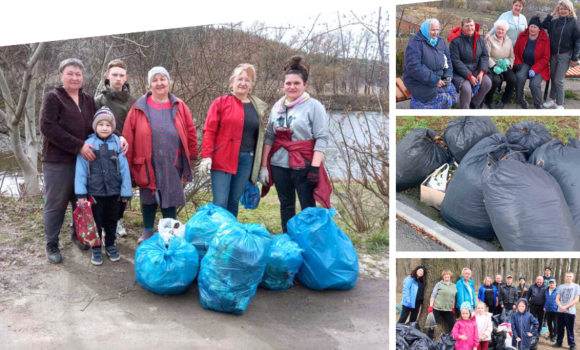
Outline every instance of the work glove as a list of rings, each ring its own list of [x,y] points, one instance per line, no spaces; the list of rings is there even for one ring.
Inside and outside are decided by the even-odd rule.
[[[308,181],[312,184],[318,184],[319,180],[319,173],[320,167],[310,166],[310,168],[308,171],[307,177]]]
[[[536,73],[532,70],[530,68],[529,73],[529,77],[531,78],[535,77]]]
[[[210,174],[211,169],[212,165],[212,158],[202,158],[202,159],[197,167],[197,173],[199,177],[202,177],[206,175]]]
[[[432,313],[433,312],[433,308],[434,307],[430,306],[428,308],[428,313]]]
[[[269,183],[269,172],[267,167],[261,167],[259,174],[259,181],[264,185],[268,185]]]
[[[518,64],[514,66],[514,71],[519,71],[522,67],[522,65],[520,64]]]
[[[455,314],[455,309],[453,306],[452,310],[452,314]]]

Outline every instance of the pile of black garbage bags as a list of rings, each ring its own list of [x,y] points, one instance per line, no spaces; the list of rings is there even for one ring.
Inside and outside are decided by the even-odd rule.
[[[497,237],[503,249],[507,251],[580,251],[580,141],[570,137],[566,146],[559,140],[552,140],[552,135],[544,124],[531,121],[521,121],[511,126],[505,135],[501,134],[491,118],[483,116],[467,116],[451,119],[442,136],[430,129],[414,129],[397,144],[397,159],[396,180],[397,192],[418,186],[434,171],[446,163],[455,162],[459,165],[448,184],[445,196],[441,206],[441,215],[447,224],[472,237],[490,241]]]
[[[421,331],[417,322],[410,322],[412,323],[404,324],[400,323],[396,325],[396,350],[455,350],[455,341],[450,334],[441,334],[439,341],[434,341]]]

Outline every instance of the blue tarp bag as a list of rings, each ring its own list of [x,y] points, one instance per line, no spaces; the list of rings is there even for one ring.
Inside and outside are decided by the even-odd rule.
[[[292,287],[295,276],[303,263],[302,253],[303,249],[286,234],[275,235],[272,241],[270,251],[263,279],[259,286],[266,289],[274,291],[286,290]]]
[[[270,248],[272,237],[266,229],[257,224],[244,224],[235,223],[224,225],[219,229],[212,241],[208,251],[202,260],[198,281],[201,306],[207,309],[239,315],[243,314],[256,292],[258,285],[262,280]]]
[[[197,250],[200,261],[206,253],[213,238],[220,227],[224,223],[234,223],[238,221],[229,211],[211,203],[208,203],[200,208],[189,220],[186,225],[185,234],[185,240],[189,243],[193,244]]]
[[[136,250],[135,261],[135,273],[137,282],[143,287],[150,292],[163,295],[173,295],[185,292],[197,275],[199,266],[199,261],[198,254],[195,248],[180,237],[174,237],[170,239],[168,247],[160,235],[157,233],[149,239],[140,244]]]
[[[240,204],[241,203],[245,209],[255,209],[259,206],[260,200],[260,192],[259,188],[257,184],[253,185],[249,180],[246,184],[244,192],[240,200]]]
[[[310,288],[316,290],[332,289],[343,290],[348,290],[356,285],[359,269],[358,257],[351,240],[341,231],[332,218],[337,214],[336,209],[328,209],[309,207],[298,214],[288,222],[288,235],[304,249],[302,255],[304,262],[297,275],[298,281]]]

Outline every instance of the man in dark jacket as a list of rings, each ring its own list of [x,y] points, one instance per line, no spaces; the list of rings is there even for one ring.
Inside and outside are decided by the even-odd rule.
[[[544,305],[545,317],[548,326],[549,332],[549,336],[545,339],[555,342],[557,339],[557,322],[558,306],[556,302],[557,293],[558,289],[556,281],[553,277],[548,280],[549,286],[546,290],[545,294],[546,300]]]
[[[506,279],[506,284],[502,286],[499,295],[499,301],[501,308],[505,308],[507,312],[507,310],[511,310],[516,309],[515,304],[518,299],[518,295],[517,288],[512,284],[513,278],[511,275],[508,275]]]
[[[545,269],[543,279],[544,277],[544,284],[547,288],[549,285],[550,280],[554,277],[551,276],[552,272],[552,270],[550,267],[546,267]]]
[[[495,281],[491,284],[497,289],[499,297],[498,298],[498,302],[499,302],[498,306],[501,305],[501,289],[505,286],[505,282],[504,284],[503,281],[502,275],[499,274],[495,276]],[[501,314],[502,308],[498,307],[494,310],[493,315]]]
[[[449,49],[453,68],[453,82],[460,97],[459,108],[464,109],[469,109],[472,102],[474,108],[479,109],[482,102],[485,96],[491,87],[491,79],[486,75],[489,62],[489,55],[483,39],[479,34],[479,24],[475,23],[472,18],[467,17],[462,20],[462,26],[454,28],[450,33],[448,39],[450,43]]]
[[[97,109],[106,106],[111,110],[115,117],[116,127],[115,134],[120,138],[122,147],[126,152],[127,143],[124,137],[122,137],[122,132],[125,120],[128,113],[136,101],[135,97],[131,96],[129,84],[127,82],[129,78],[127,74],[127,66],[122,60],[116,59],[109,62],[105,82],[105,88],[95,96],[95,104]],[[121,202],[119,208],[119,215],[116,232],[117,236],[126,236],[126,231],[121,221],[123,217],[126,206],[126,202]]]
[[[544,312],[545,296],[546,286],[544,286],[543,276],[538,276],[535,284],[531,285],[528,290],[526,297],[529,305],[529,312],[538,320],[540,327],[543,322]]]

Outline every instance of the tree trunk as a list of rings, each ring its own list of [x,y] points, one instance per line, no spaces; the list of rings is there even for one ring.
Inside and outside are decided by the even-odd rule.
[[[450,270],[454,274],[452,280],[454,283],[462,276],[460,276],[463,266],[462,259],[422,259],[423,265],[428,272],[427,279],[427,285],[425,288],[424,300],[422,306],[420,316],[418,320],[419,324],[426,333],[429,330],[424,327],[427,315],[427,311],[429,304],[430,295],[436,285],[441,279],[441,272],[446,269]],[[447,330],[446,324],[440,319],[435,330],[435,340],[438,340],[440,334],[446,333],[450,333],[451,330]]]
[[[512,274],[511,271],[511,263],[510,258],[506,258],[505,260],[506,270],[506,274],[510,275]]]
[[[577,258],[573,258],[572,260],[571,258],[571,266],[570,271],[574,273],[578,270],[578,260]]]
[[[558,278],[560,272],[561,264],[561,260],[562,259],[558,258],[556,260],[556,267],[554,271],[554,277],[557,278]],[[562,283],[560,282],[562,281],[558,280],[558,284]]]
[[[483,278],[487,277],[486,260],[485,258],[481,258],[481,264],[482,278]]]

